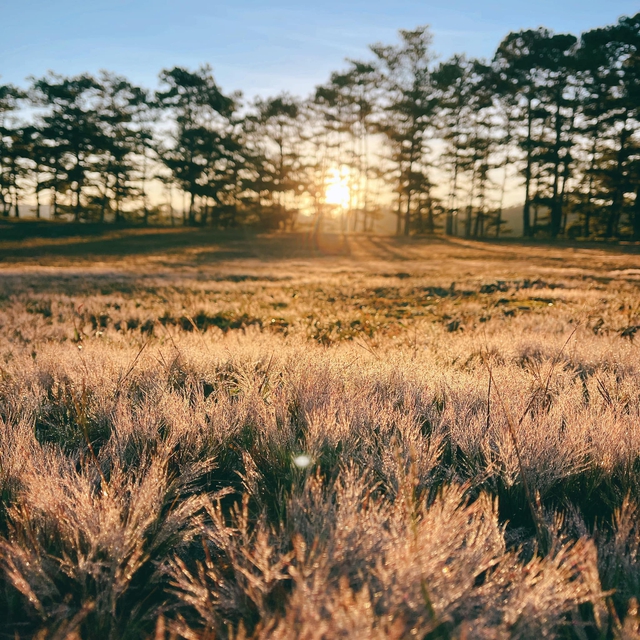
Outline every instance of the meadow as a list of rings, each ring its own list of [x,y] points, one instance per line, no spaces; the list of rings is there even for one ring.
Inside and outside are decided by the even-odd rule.
[[[169,638],[192,640],[386,638],[640,638],[640,256],[637,246],[549,244],[329,235],[313,243],[303,234],[261,235],[193,229],[107,230],[88,235],[28,233],[18,224],[7,226],[0,245],[0,637],[47,640]]]

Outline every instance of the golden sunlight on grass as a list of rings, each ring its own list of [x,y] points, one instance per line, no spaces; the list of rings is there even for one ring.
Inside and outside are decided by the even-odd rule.
[[[329,253],[293,234],[252,235],[188,229],[174,235],[152,229],[91,238],[77,236],[20,247],[0,239],[0,638],[48,640],[264,640],[403,639],[536,640],[540,638],[637,640],[640,573],[640,388],[637,248],[547,246],[450,240],[418,241],[359,234],[321,238]]]

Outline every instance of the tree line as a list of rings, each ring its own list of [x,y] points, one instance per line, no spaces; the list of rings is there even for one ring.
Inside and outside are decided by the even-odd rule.
[[[28,89],[0,84],[0,216],[18,215],[26,199],[34,200],[37,217],[44,202],[53,216],[114,222],[170,220],[172,224],[293,228],[301,210],[310,215],[316,231],[332,216],[344,231],[370,231],[386,209],[396,214],[396,233],[443,233],[468,237],[498,237],[506,232],[505,203],[515,187],[523,200],[522,224],[524,236],[640,239],[640,14],[576,36],[542,28],[509,33],[488,62],[460,55],[436,62],[428,27],[400,31],[398,44],[370,46],[370,60],[348,60],[345,70],[334,73],[305,100],[286,94],[245,103],[240,93],[224,94],[206,65],[194,71],[178,67],[161,71],[155,92],[135,85],[125,78],[108,72],[67,77],[51,73],[42,78],[30,78]],[[348,184],[348,203],[328,203],[326,187],[331,180]]]

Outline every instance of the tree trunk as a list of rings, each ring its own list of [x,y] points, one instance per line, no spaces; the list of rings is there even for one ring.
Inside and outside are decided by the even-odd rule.
[[[449,203],[449,209],[447,213],[446,228],[446,235],[454,235],[454,222],[455,208],[457,197],[457,188],[459,168],[459,150],[456,142],[456,149],[454,159],[454,164],[453,173]]]
[[[411,213],[411,186],[410,182],[412,177],[409,177],[409,183],[407,193],[407,200],[404,221],[404,235],[408,237],[410,233]],[[411,176],[411,165],[410,163],[409,172],[409,176]]]
[[[502,218],[507,183],[508,173],[508,168],[510,160],[508,153],[505,159],[505,163],[502,183],[501,187],[499,204],[496,213],[496,228],[495,237],[497,238],[500,236],[502,223],[503,223]]]
[[[560,189],[559,197],[561,218],[561,225],[560,230],[563,235],[566,233],[567,220],[568,216],[566,203],[567,199],[567,183],[569,179],[569,162],[567,158],[565,160],[562,178],[562,185]]]
[[[467,206],[467,213],[465,221],[465,237],[468,238],[471,236],[472,225],[473,207],[473,203],[475,195],[476,183],[476,177],[477,171],[474,163],[472,174],[471,187],[469,197],[469,202]]]
[[[400,181],[398,196],[398,201],[396,215],[396,235],[401,235],[402,225],[402,186]]]
[[[115,223],[117,224],[121,222],[121,218],[122,218],[121,214],[120,203],[120,195],[119,191],[116,191],[115,198]]]
[[[433,234],[435,233],[435,223],[433,209],[433,200],[429,194],[427,205],[428,205],[427,214],[427,229],[428,233]]]
[[[623,182],[624,166],[624,157],[626,150],[626,143],[628,135],[628,131],[625,126],[620,135],[620,144],[615,175],[615,190],[613,196],[613,200],[607,221],[606,230],[606,237],[611,238],[618,235],[618,227],[624,199],[624,186]]]
[[[562,208],[559,196],[560,164],[561,125],[560,112],[560,107],[557,103],[554,124],[555,131],[554,154],[553,185],[553,191],[550,216],[550,233],[552,238],[556,238],[560,231],[562,219]]]
[[[323,216],[324,213],[323,204],[319,202],[317,197],[315,202],[316,208],[316,213],[311,235],[311,239],[312,247],[315,249],[319,248],[318,237],[320,233]]]
[[[58,214],[57,189],[56,191],[55,185],[52,189],[51,205],[52,207],[52,218],[56,218]]]
[[[554,172],[553,193],[552,198],[550,216],[550,234],[552,238],[557,238],[561,225],[561,213],[558,196],[559,192],[558,187],[558,183],[557,166]]]
[[[193,226],[195,222],[194,213],[194,194],[193,192],[189,192],[189,199],[188,218],[188,222],[190,226]]]
[[[172,227],[176,226],[175,225],[174,215],[173,202],[172,183],[169,183],[169,204],[170,222]]]
[[[473,213],[473,206],[471,204],[467,205],[465,224],[465,237],[468,238],[471,236],[472,219]]]
[[[590,223],[592,204],[595,161],[597,150],[598,128],[595,128],[592,149],[592,156],[590,164],[587,201],[587,205],[585,210],[584,229],[583,233],[586,239],[590,237]]]
[[[636,188],[635,200],[634,204],[633,213],[633,238],[636,242],[640,240],[640,182]]]
[[[412,135],[408,171],[407,205],[406,208],[404,226],[404,235],[409,237],[411,228],[411,205],[412,187],[413,165],[415,157],[416,134],[414,130]]]
[[[76,222],[80,220],[80,197],[81,189],[80,182],[77,182],[77,186],[75,192],[74,218]]]
[[[531,100],[529,100],[527,106],[527,162],[525,170],[525,201],[523,211],[523,237],[531,237],[530,210],[530,192],[532,157],[531,158],[532,132],[532,117]]]
[[[143,223],[146,227],[148,224],[148,219],[149,215],[148,208],[146,190],[146,177],[147,165],[146,148],[143,148],[143,163],[142,188],[143,211]]]
[[[104,191],[102,195],[101,201],[100,218],[100,223],[104,223],[106,207],[107,200],[108,184],[108,177],[105,176],[104,183]]]
[[[210,205],[209,204],[209,198],[205,197],[203,201],[203,209],[201,214],[201,218],[200,222],[202,226],[206,226],[209,214]]]

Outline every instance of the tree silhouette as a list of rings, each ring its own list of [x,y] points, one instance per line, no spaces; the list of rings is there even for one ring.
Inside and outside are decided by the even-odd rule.
[[[381,106],[385,116],[380,123],[380,129],[387,137],[394,150],[393,158],[397,165],[398,193],[400,198],[404,197],[404,234],[409,235],[411,229],[412,197],[418,187],[431,183],[426,179],[429,168],[427,141],[433,127],[437,101],[430,68],[433,57],[430,50],[432,37],[426,25],[412,31],[400,30],[401,44],[397,46],[386,46],[378,44],[371,47],[378,60],[382,85],[385,91]]]
[[[203,213],[207,213],[210,198],[220,205],[226,205],[222,193],[227,191],[234,172],[238,143],[234,136],[234,125],[232,120],[236,107],[234,99],[223,94],[218,87],[208,66],[203,66],[194,72],[178,67],[160,72],[160,82],[166,88],[155,93],[158,106],[173,115],[174,129],[171,134],[172,144],[162,152],[161,158],[182,190],[188,194],[189,201],[185,224],[196,224],[195,198],[200,196],[205,204]]]
[[[132,85],[125,78],[104,72],[100,79],[100,86],[96,109],[98,116],[99,129],[98,133],[100,154],[96,169],[100,176],[97,181],[98,191],[96,198],[99,206],[99,220],[104,221],[106,211],[113,211],[115,223],[122,221],[122,204],[129,198],[141,196],[141,190],[135,186],[136,172],[141,168],[137,156],[144,153],[148,143],[148,137],[138,125],[139,115],[146,112],[149,101],[146,91]]]
[[[193,71],[178,66],[161,72],[159,88],[152,93],[112,73],[66,77],[53,74],[32,81],[28,91],[0,84],[0,199],[3,215],[21,214],[21,205],[32,197],[39,217],[43,192],[51,191],[51,215],[72,214],[75,220],[149,222],[161,209],[154,204],[155,183],[182,195],[184,224],[245,225],[291,229],[300,209],[312,215],[313,234],[319,232],[327,213],[338,214],[342,232],[370,231],[375,217],[395,210],[398,233],[432,233],[443,227],[445,234],[474,237],[499,236],[505,232],[505,202],[518,174],[525,194],[522,215],[524,236],[560,237],[640,238],[640,18],[639,14],[580,35],[556,34],[544,28],[508,33],[489,63],[458,55],[435,66],[428,27],[400,31],[397,44],[373,44],[370,60],[350,61],[303,101],[284,93],[242,105],[240,94],[224,95],[207,65]],[[349,183],[348,203],[333,207],[326,202],[327,182],[336,171]],[[173,225],[173,202],[170,196],[169,209]]]
[[[5,217],[9,215],[12,202],[17,194],[17,178],[20,141],[22,137],[13,117],[19,106],[20,101],[26,96],[21,90],[12,85],[0,85],[0,196],[2,200],[2,213]]]
[[[302,178],[303,162],[300,148],[302,143],[301,124],[301,103],[286,93],[273,98],[256,101],[256,113],[250,120],[253,124],[253,151],[251,158],[254,170],[254,178],[250,185],[258,195],[258,217],[262,226],[276,228],[281,225],[293,228],[296,212],[293,204],[305,185]]]
[[[54,203],[58,203],[55,195],[61,188],[71,193],[71,206],[75,220],[79,220],[83,205],[82,199],[84,187],[88,185],[97,155],[100,152],[103,140],[100,134],[99,118],[95,109],[95,102],[101,88],[96,79],[87,74],[66,78],[51,74],[44,78],[34,81],[32,94],[36,104],[46,107],[47,111],[42,117],[41,131],[48,144],[55,151],[49,156],[48,169],[52,177],[51,187],[54,191]]]

